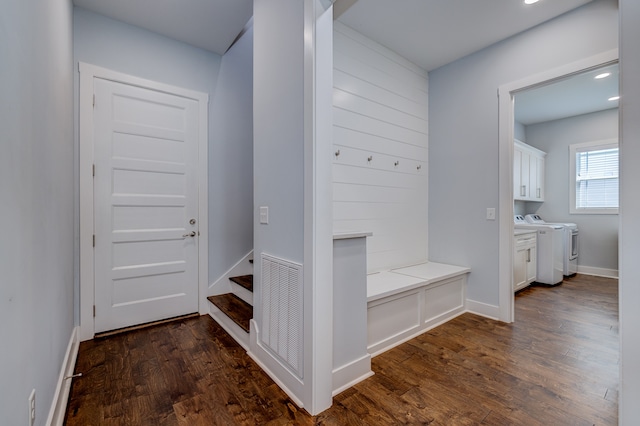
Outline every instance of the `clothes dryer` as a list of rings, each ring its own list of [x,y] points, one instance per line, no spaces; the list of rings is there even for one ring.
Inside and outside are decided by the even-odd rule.
[[[514,229],[527,229],[536,231],[537,239],[537,255],[536,282],[549,285],[556,285],[561,283],[563,278],[563,240],[564,230],[562,226],[546,224],[534,224],[528,223],[522,215],[515,215],[514,224]]]
[[[577,224],[573,223],[552,223],[544,221],[538,214],[529,214],[525,216],[525,220],[529,223],[534,224],[558,225],[563,227],[564,234],[563,239],[563,275],[568,277],[573,276],[577,273],[578,252],[579,242],[579,233]]]

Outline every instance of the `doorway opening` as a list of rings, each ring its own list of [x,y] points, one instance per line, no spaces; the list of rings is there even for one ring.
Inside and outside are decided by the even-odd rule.
[[[499,87],[499,118],[500,164],[499,168],[500,182],[500,203],[499,207],[500,219],[500,272],[499,276],[500,284],[500,320],[507,322],[514,322],[513,262],[514,258],[514,215],[516,211],[514,200],[514,140],[516,136],[522,129],[517,129],[515,99],[533,89],[542,88],[584,73],[617,63],[619,52],[615,49],[610,51],[548,71],[533,75],[518,81]],[[568,180],[558,184],[568,187]],[[568,200],[565,206],[568,210]]]

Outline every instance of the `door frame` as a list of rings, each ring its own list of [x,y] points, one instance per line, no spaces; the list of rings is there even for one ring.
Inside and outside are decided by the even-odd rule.
[[[529,76],[517,81],[502,85],[498,88],[499,104],[499,320],[510,323],[514,321],[514,294],[512,288],[512,276],[514,218],[513,185],[514,127],[514,95],[518,92],[537,86],[543,85],[562,78],[619,61],[619,56],[617,48],[573,62],[542,72]]]
[[[198,244],[198,307],[200,315],[208,312],[205,296],[208,288],[208,109],[209,95],[204,93],[156,82],[85,63],[79,62],[79,208],[79,286],[80,290],[79,305],[79,328],[81,341],[90,340],[95,336],[94,307],[95,294],[93,237],[94,233],[94,199],[93,176],[94,153],[93,86],[94,78],[100,78],[116,82],[175,95],[193,100],[198,103],[198,210],[199,233]]]

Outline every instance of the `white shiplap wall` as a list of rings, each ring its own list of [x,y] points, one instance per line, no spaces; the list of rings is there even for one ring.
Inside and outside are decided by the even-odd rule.
[[[334,22],[334,151],[340,154],[334,156],[333,174],[334,208],[334,230],[339,231],[370,231],[374,234],[367,242],[369,273],[427,260],[428,116],[428,73],[391,51],[338,22]]]

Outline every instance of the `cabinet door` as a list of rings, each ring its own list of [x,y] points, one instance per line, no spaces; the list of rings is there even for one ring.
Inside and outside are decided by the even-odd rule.
[[[544,201],[544,189],[545,153],[535,148],[526,145],[518,141],[514,145],[514,164],[513,173],[514,183],[513,192],[515,200],[536,201]]]
[[[514,199],[522,199],[523,195],[522,190],[522,170],[521,166],[522,160],[522,151],[516,146],[514,150],[514,160],[513,179],[514,177],[513,189]]]
[[[545,161],[544,157],[535,157],[536,176],[535,189],[533,196],[536,201],[544,201],[544,191],[545,181],[544,177],[545,171]]]
[[[513,288],[514,292],[520,289],[528,284],[526,280],[527,278],[527,248],[522,247],[516,248],[515,255],[513,261]]]
[[[532,154],[529,157],[529,185],[528,198],[532,200],[538,200],[538,191],[539,187],[538,186],[538,167],[537,163],[538,157]]]
[[[531,165],[530,167],[531,155],[527,152],[516,147],[514,151],[514,199],[521,200],[528,200],[530,197],[530,173]]]
[[[526,270],[526,280],[527,284],[529,284],[534,281],[535,281],[537,277],[536,272],[537,262],[536,249],[536,245],[532,244],[527,248],[527,252],[526,259],[527,257]]]

